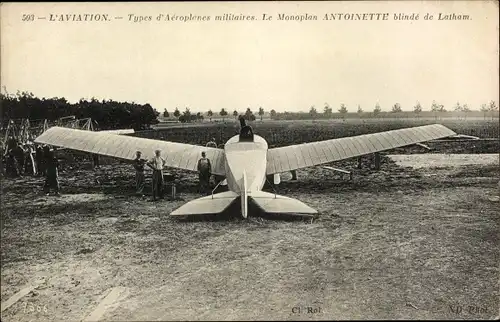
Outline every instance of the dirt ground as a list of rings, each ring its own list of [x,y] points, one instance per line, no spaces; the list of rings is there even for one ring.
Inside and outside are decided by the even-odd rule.
[[[490,319],[499,316],[499,177],[498,160],[463,166],[411,167],[407,160],[403,165],[384,159],[381,170],[356,169],[354,160],[344,161],[341,166],[355,170],[352,182],[320,166],[298,171],[298,181],[289,181],[290,175],[285,173],[277,192],[303,201],[320,212],[317,219],[259,216],[241,219],[236,216],[208,217],[185,220],[169,217],[169,212],[187,201],[197,197],[195,175],[179,172],[180,200],[152,203],[148,197],[133,196],[133,172],[129,165],[105,165],[94,172],[85,164],[78,168],[66,167],[61,173],[62,197],[46,196],[40,193],[42,178],[3,179],[1,234],[1,291],[2,305],[18,292],[35,283],[37,287],[2,312],[2,321],[73,321],[97,316],[106,320],[271,320],[364,319]],[[102,304],[109,293],[118,294],[107,306]]]

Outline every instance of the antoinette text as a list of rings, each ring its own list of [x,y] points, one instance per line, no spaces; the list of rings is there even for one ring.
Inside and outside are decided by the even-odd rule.
[[[109,14],[87,13],[52,13],[42,17],[36,17],[32,14],[23,14],[21,20],[26,22],[38,20],[43,20],[51,22],[107,22],[115,20],[122,20],[137,23],[142,23],[158,21],[173,22],[194,22],[223,21],[295,21],[299,22],[306,21],[316,21],[320,20],[329,21],[384,21],[389,20],[400,21],[409,20],[413,21],[422,19],[427,20],[447,21],[454,20],[471,20],[470,15],[451,13],[424,14],[416,13],[404,13],[372,12],[370,13],[325,13],[320,15],[307,13],[295,14],[289,14],[283,13],[275,14],[263,13],[260,15],[250,15],[239,13],[226,13],[219,15],[200,15],[191,13],[185,14],[160,13],[155,15],[141,15],[130,13],[124,16],[113,16]]]

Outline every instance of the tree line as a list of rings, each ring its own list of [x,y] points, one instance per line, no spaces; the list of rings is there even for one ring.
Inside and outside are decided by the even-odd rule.
[[[300,112],[295,113],[289,112],[278,113],[273,110],[270,111],[271,119],[281,120],[304,119],[325,119],[337,117],[344,118],[349,114],[355,114],[360,118],[372,117],[375,118],[385,116],[399,116],[403,114],[407,116],[412,114],[416,117],[427,116],[431,116],[438,117],[443,115],[448,112],[443,104],[439,104],[434,101],[429,111],[424,111],[420,103],[418,101],[411,111],[404,111],[399,103],[395,103],[391,108],[390,112],[383,112],[379,104],[377,103],[372,111],[365,112],[358,104],[356,113],[349,113],[345,104],[341,104],[338,113],[334,113],[333,110],[328,103],[325,103],[322,113],[318,112],[315,106],[312,105],[308,113]],[[493,117],[498,114],[498,107],[494,101],[490,101],[489,104],[482,104],[480,110],[486,119],[489,114]],[[457,102],[453,109],[453,112],[460,117],[465,118],[474,111],[469,108],[467,104],[461,104]]]
[[[164,109],[163,114],[163,118],[168,118],[172,116],[178,119],[181,123],[194,122],[199,122],[205,119],[204,115],[200,112],[195,113],[191,113],[190,109],[187,106],[181,114],[180,109],[177,107],[172,114],[167,111],[167,109]],[[249,106],[242,115],[246,120],[255,121],[256,117]],[[217,113],[222,117],[223,121],[227,118],[229,114],[224,107]],[[211,122],[215,114],[210,108],[206,114],[210,122]],[[258,113],[262,121],[264,113],[264,109],[260,107]],[[237,110],[232,111],[232,115],[236,120],[240,114]]]
[[[467,104],[461,104],[458,101],[451,111],[446,110],[445,106],[434,101],[428,111],[424,111],[419,101],[413,108],[412,111],[403,111],[401,104],[395,103],[389,112],[382,111],[381,106],[377,103],[372,111],[364,111],[359,104],[355,113],[349,113],[346,104],[341,104],[339,109],[334,113],[332,107],[326,102],[322,112],[318,111],[315,106],[311,106],[309,112],[277,112],[273,109],[269,112],[271,120],[317,119],[325,119],[339,117],[343,119],[348,115],[354,114],[361,118],[374,118],[386,116],[401,116],[403,113],[406,117],[412,115],[416,117],[429,116],[439,117],[449,112],[452,112],[459,117],[465,118],[469,115],[475,112],[469,108]],[[190,122],[203,121],[206,117],[200,112],[193,114],[191,113],[188,107],[181,113],[178,107],[171,115],[165,108],[162,116],[166,118],[175,117],[181,122]],[[485,118],[489,115],[493,117],[498,114],[498,107],[494,101],[491,101],[487,104],[481,104],[480,111]],[[256,117],[250,107],[242,114],[246,120],[254,121]],[[230,114],[223,108],[217,113],[223,120]],[[263,108],[259,106],[258,115],[262,121],[265,112]],[[205,115],[211,120],[215,114],[212,110],[208,110]],[[232,115],[236,120],[240,114],[237,110],[233,110]]]
[[[98,130],[125,128],[132,128],[136,130],[147,129],[149,125],[158,123],[159,113],[149,104],[140,104],[133,102],[120,102],[112,100],[82,99],[75,103],[70,103],[64,98],[37,98],[31,92],[18,92],[14,95],[0,93],[2,108],[1,115],[4,123],[11,119],[47,120],[53,122],[64,117],[73,116],[78,119],[90,118],[97,123]],[[423,111],[421,104],[417,102],[411,111],[404,112],[400,104],[396,103],[392,106],[390,112],[382,112],[380,105],[377,103],[372,111],[366,112],[358,105],[356,114],[360,117],[382,117],[382,115],[391,115],[412,114],[417,117],[425,115],[438,117],[448,112],[443,105],[433,102],[429,111]],[[329,104],[325,103],[322,113],[318,111],[315,106],[311,106],[309,112],[277,112],[273,109],[269,112],[271,119],[278,120],[309,119],[325,119],[338,117],[345,118],[349,113],[346,104],[342,104],[335,114]],[[171,115],[182,123],[203,121],[205,117],[201,112],[193,113],[187,106],[182,113],[177,107]],[[486,104],[482,104],[480,110],[485,117],[498,115],[498,106],[493,100]],[[261,106],[255,114],[249,106],[245,112],[241,113],[246,120],[253,121],[258,117],[262,120],[265,112]],[[464,118],[473,112],[467,105],[457,102],[451,111]],[[237,110],[230,112],[223,108],[217,113],[223,120],[232,116],[236,120],[240,114]],[[205,116],[211,121],[216,113],[209,109]],[[166,118],[172,117],[166,108],[162,114]]]
[[[126,128],[132,128],[135,130],[147,129],[149,125],[158,123],[158,118],[159,113],[149,104],[140,104],[133,102],[120,102],[112,100],[81,99],[76,103],[70,103],[64,98],[40,98],[36,97],[30,92],[21,92],[17,91],[16,95],[0,94],[2,109],[1,113],[3,122],[5,123],[12,119],[47,120],[50,122],[54,122],[63,117],[73,116],[77,119],[90,118],[97,123],[98,130],[102,130]]]

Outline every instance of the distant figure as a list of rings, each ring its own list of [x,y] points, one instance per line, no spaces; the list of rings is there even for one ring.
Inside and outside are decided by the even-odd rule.
[[[4,153],[4,148],[5,148],[3,144],[0,144],[0,149],[1,165],[1,174],[3,177],[4,173],[5,175],[4,166],[6,162],[6,159]]]
[[[50,149],[49,146],[45,145],[44,145],[42,149],[42,167],[43,173],[41,173],[45,176],[47,171],[47,167],[48,161],[47,161],[49,157],[50,153]]]
[[[17,141],[11,134],[7,140],[7,147],[5,151],[5,156],[10,150],[15,148],[17,144]]]
[[[34,175],[36,174],[35,163],[33,156],[34,150],[32,146],[33,145],[25,145],[25,167],[24,172],[27,174]]]
[[[217,144],[215,140],[215,138],[211,138],[213,139],[207,143],[206,146],[206,147],[210,147],[217,148]]]
[[[6,173],[8,176],[15,177],[19,177],[19,170],[17,162],[17,160],[15,157],[14,152],[12,149],[7,152],[6,161]]]
[[[212,170],[210,160],[206,157],[206,153],[203,151],[197,165],[197,169],[199,173],[200,193],[204,195],[208,195],[208,191],[210,180]]]
[[[25,151],[22,145],[19,141],[13,150],[14,155],[17,161],[17,165],[18,169],[17,172],[20,174],[18,175],[22,175],[24,170],[25,164]]]
[[[60,188],[58,177],[58,171],[59,163],[53,150],[50,150],[46,158],[46,178],[44,186],[44,191],[48,196],[52,188],[55,192],[58,197]]]
[[[136,159],[134,159],[134,164],[133,164],[136,171],[135,179],[136,183],[136,194],[143,195],[143,191],[145,183],[145,177],[144,170],[147,160],[141,158],[141,152],[137,150],[136,155]]]
[[[36,174],[37,176],[41,176],[45,175],[45,172],[43,166],[43,150],[40,144],[36,147],[35,156],[36,170]]]
[[[92,169],[93,167],[93,169],[99,167],[99,155],[97,154],[92,154],[93,165]]]
[[[153,201],[155,201],[159,198],[163,198],[163,169],[165,166],[166,162],[161,156],[161,151],[156,149],[155,153],[155,157],[146,163],[153,170],[152,181],[152,191]]]
[[[290,180],[295,180],[293,181],[297,180],[297,177],[296,170],[291,170],[292,179]]]

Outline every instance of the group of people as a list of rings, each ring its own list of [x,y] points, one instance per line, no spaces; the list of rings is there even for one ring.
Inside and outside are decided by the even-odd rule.
[[[9,139],[6,148],[2,153],[4,158],[5,170],[5,174],[10,177],[20,177],[26,175],[41,176],[45,176],[44,191],[48,195],[52,189],[58,196],[60,192],[60,188],[58,176],[59,162],[55,153],[55,149],[45,145],[40,145],[32,143],[23,143],[15,140]],[[136,151],[136,158],[133,164],[136,171],[135,175],[136,193],[143,196],[143,192],[145,187],[145,167],[147,166],[152,169],[152,197],[154,201],[164,198],[164,175],[163,171],[166,165],[166,161],[162,156],[160,150],[156,150],[153,158],[149,160],[143,159],[141,151]],[[199,175],[200,193],[204,195],[208,195],[210,191],[210,180],[212,176],[212,166],[210,161],[206,156],[206,152],[202,152],[197,164],[197,168]],[[206,146],[217,146],[214,139]],[[97,161],[93,160],[94,166],[98,165]]]
[[[145,175],[144,173],[146,165],[153,170],[152,179],[152,194],[153,200],[162,199],[163,197],[163,184],[164,186],[163,170],[166,164],[165,159],[161,155],[161,150],[155,150],[155,156],[150,160],[143,159],[141,151],[136,151],[136,158],[133,164],[136,171],[135,182],[136,180],[136,193],[143,196],[143,192],[145,184]]]
[[[12,177],[18,177],[26,174],[31,175],[37,175],[37,174],[42,166],[43,158],[43,150],[39,149],[40,150],[38,159],[33,157],[34,152],[34,148],[32,144],[25,144],[10,137],[7,143],[6,148],[2,147],[2,155],[4,162],[6,175]],[[38,164],[35,162],[38,161]]]
[[[7,177],[21,177],[27,175],[45,177],[44,190],[45,193],[50,193],[50,190],[54,190],[57,195],[59,191],[58,171],[59,163],[53,149],[46,145],[40,145],[29,142],[24,143],[11,137],[6,141],[6,147],[2,146],[2,152],[3,164],[5,164],[5,169],[1,167]]]
[[[161,154],[161,150],[156,150],[155,155],[152,159],[148,160],[142,158],[142,151],[136,151],[136,157],[134,160],[133,165],[136,171],[135,177],[136,189],[136,193],[139,195],[144,196],[143,192],[145,185],[145,167],[147,166],[153,170],[152,175],[152,200],[156,201],[164,198],[164,175],[163,171],[166,165],[166,161]],[[197,168],[199,174],[200,188],[200,192],[205,195],[209,193],[210,181],[212,173],[212,169],[210,161],[206,156],[206,152],[202,152],[201,157],[198,161]]]

